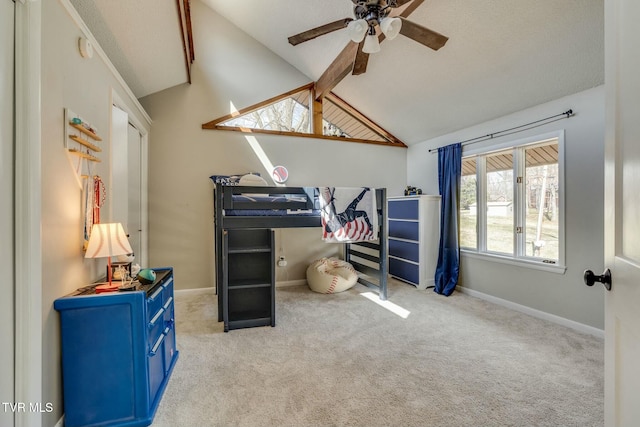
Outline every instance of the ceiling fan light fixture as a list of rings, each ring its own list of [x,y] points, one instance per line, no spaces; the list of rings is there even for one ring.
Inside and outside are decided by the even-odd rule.
[[[392,17],[386,17],[381,20],[380,24],[380,28],[384,35],[390,40],[394,39],[399,33],[401,29],[402,25],[402,20],[396,17],[390,18]]]
[[[369,26],[367,21],[363,19],[359,19],[349,22],[347,27],[349,35],[352,41],[359,43],[363,40],[367,32]]]
[[[380,46],[378,38],[379,37],[375,34],[371,35],[367,35],[365,39],[362,51],[367,54],[376,53],[380,51]]]

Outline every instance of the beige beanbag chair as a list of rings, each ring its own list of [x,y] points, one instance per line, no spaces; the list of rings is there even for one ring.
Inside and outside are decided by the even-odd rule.
[[[322,258],[312,263],[308,268],[306,272],[307,281],[309,286],[312,291],[325,294],[329,294],[341,292],[349,289],[354,286],[358,278],[357,274],[353,267],[347,262],[333,257],[331,258]]]

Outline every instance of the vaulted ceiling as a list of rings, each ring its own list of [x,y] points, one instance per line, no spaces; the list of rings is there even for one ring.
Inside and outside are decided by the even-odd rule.
[[[604,80],[604,0],[426,0],[410,14],[409,20],[449,37],[447,44],[436,52],[402,35],[382,43],[381,52],[370,55],[366,74],[357,76],[347,75],[332,91],[409,145],[603,84]],[[187,81],[176,0],[70,0],[137,97],[141,97]],[[347,30],[338,30],[295,46],[289,45],[287,38],[302,31],[344,18],[354,17],[352,0],[190,0],[201,1],[298,69],[315,82],[349,42]]]

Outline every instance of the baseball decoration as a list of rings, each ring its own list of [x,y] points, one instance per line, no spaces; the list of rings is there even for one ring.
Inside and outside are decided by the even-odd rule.
[[[275,166],[272,172],[272,176],[275,182],[278,183],[283,183],[287,181],[288,177],[288,170],[283,166]]]
[[[329,258],[322,258],[313,262],[306,270],[307,283],[312,291],[325,294],[331,294],[345,291],[353,287],[356,283],[358,279],[357,273],[351,264],[347,262],[334,257]]]

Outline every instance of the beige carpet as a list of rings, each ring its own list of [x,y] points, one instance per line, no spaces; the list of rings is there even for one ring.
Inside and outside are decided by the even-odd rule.
[[[324,295],[313,293],[305,286],[277,288],[276,326],[235,330],[225,334],[217,318],[217,298],[210,289],[176,294],[177,341],[180,357],[154,420],[154,427],[261,426],[581,426],[603,426],[603,340],[459,293],[447,298],[391,280],[389,300],[410,313],[403,318],[362,296],[368,289],[360,285],[342,294]]]

